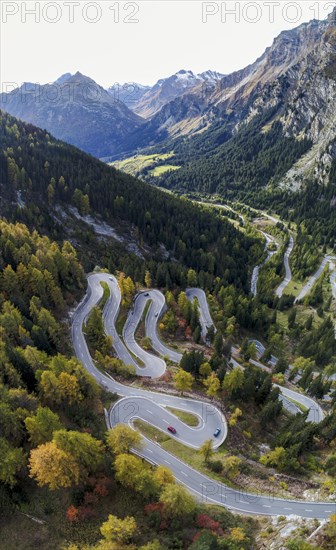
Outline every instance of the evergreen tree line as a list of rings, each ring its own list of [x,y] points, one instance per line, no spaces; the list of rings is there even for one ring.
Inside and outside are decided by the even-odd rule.
[[[188,201],[160,191],[106,165],[73,147],[52,138],[45,132],[29,124],[25,124],[2,112],[0,119],[1,148],[0,153],[0,171],[4,200],[17,202],[18,192],[26,205],[16,210],[14,216],[18,216],[31,227],[38,227],[41,231],[52,230],[57,226],[59,238],[64,238],[65,224],[60,223],[59,205],[64,209],[70,204],[76,206],[83,216],[91,212],[100,215],[114,227],[132,229],[139,244],[151,247],[156,262],[178,262],[180,266],[192,268],[198,273],[203,272],[207,287],[217,276],[224,281],[248,289],[248,267],[253,265],[257,259],[251,251],[255,242],[251,236],[246,236],[217,214]],[[156,264],[157,281],[172,277],[174,283],[179,284],[174,275],[175,267],[163,268]]]
[[[225,199],[238,200],[252,206],[277,212],[282,218],[304,226],[308,234],[312,236],[314,242],[318,245],[328,244],[333,249],[335,245],[336,223],[335,211],[336,179],[336,159],[332,163],[327,184],[322,186],[315,180],[305,181],[296,193],[279,187],[278,183],[295,162],[310,149],[312,143],[307,139],[299,140],[285,135],[280,121],[274,120],[277,114],[274,109],[256,117],[237,132],[233,132],[232,121],[226,120],[212,125],[210,129],[199,135],[187,140],[181,138],[168,146],[162,147],[162,151],[174,149],[174,158],[169,161],[181,167],[178,171],[168,172],[153,181],[166,188],[192,195],[196,193],[206,196],[217,194]]]

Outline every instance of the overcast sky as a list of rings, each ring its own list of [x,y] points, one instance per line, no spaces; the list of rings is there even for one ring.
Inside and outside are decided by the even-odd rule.
[[[83,0],[50,0],[27,2],[1,0],[1,44],[0,75],[2,84],[12,82],[20,84],[25,81],[45,83],[52,82],[63,73],[79,71],[91,77],[105,87],[117,82],[138,82],[144,84],[154,84],[158,79],[174,73],[180,69],[192,69],[195,73],[211,69],[224,73],[229,73],[254,61],[282,30],[289,29],[313,18],[324,19],[331,11],[336,2],[306,0],[293,2],[283,0],[273,1],[207,2],[200,0],[141,0],[134,2],[103,0],[95,2]],[[226,13],[235,9],[235,14]],[[35,13],[27,13],[35,8]]]

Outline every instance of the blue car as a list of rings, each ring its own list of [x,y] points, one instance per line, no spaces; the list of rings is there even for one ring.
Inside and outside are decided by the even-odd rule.
[[[218,437],[221,432],[222,431],[218,428],[217,428],[214,433],[214,435],[213,433],[214,437]]]

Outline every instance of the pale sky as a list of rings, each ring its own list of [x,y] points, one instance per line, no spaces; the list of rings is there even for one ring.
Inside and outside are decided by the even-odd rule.
[[[324,19],[336,5],[336,1],[290,1],[282,0],[207,2],[200,0],[139,0],[132,2],[105,0],[57,0],[11,1],[1,0],[1,29],[0,78],[3,90],[6,83],[15,83],[19,85],[26,81],[43,83],[55,81],[62,73],[80,71],[106,87],[115,83],[134,82],[153,84],[159,79],[170,75],[181,69],[190,69],[197,73],[210,69],[226,74],[243,67],[255,60],[282,30],[293,28],[313,18]],[[35,8],[35,14],[27,13]]]

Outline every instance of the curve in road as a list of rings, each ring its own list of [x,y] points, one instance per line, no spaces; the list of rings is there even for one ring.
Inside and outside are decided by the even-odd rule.
[[[186,291],[187,298],[191,301],[197,300],[199,305],[201,333],[203,340],[206,341],[207,333],[209,329],[213,324],[205,292],[199,288],[188,288]]]
[[[285,278],[276,290],[276,295],[280,298],[283,294],[284,290],[292,279],[292,275],[291,270],[289,263],[289,258],[293,250],[294,246],[294,240],[292,235],[290,235],[290,241],[287,249],[284,255],[285,274]]]
[[[143,409],[143,400],[139,406],[139,399],[146,400],[147,407],[151,410],[152,422],[157,428],[166,431],[168,425],[172,424],[177,427],[177,434],[173,437],[183,443],[195,448],[195,437],[198,446],[208,439],[212,439],[214,448],[220,446],[227,436],[227,425],[225,417],[218,409],[209,403],[135,388],[119,383],[106,373],[102,373],[95,365],[89,351],[82,328],[92,308],[99,303],[103,295],[103,288],[100,283],[104,281],[108,284],[110,291],[110,296],[105,305],[103,317],[106,332],[114,338],[116,338],[113,342],[118,357],[124,361],[133,359],[117,332],[114,324],[116,320],[121,299],[119,287],[115,278],[103,273],[88,276],[88,290],[84,299],[79,305],[73,317],[72,324],[72,337],[75,353],[86,369],[103,388],[126,398],[116,403],[115,410],[121,411],[121,407],[126,407],[130,416],[137,417],[138,410]],[[163,408],[167,406],[192,413],[201,419],[198,428],[193,428],[186,425],[172,413]],[[145,372],[147,376],[157,376],[155,370],[157,357],[148,353],[149,364],[142,368],[138,366],[138,371],[141,376]],[[164,412],[166,422],[161,422],[157,414],[157,406],[161,407]],[[212,435],[217,427],[221,429],[220,437],[216,438]],[[156,407],[154,411],[149,408],[151,404]]]
[[[273,384],[278,387],[281,393],[280,399],[282,400],[284,406],[290,413],[294,414],[302,412],[300,406],[308,410],[307,422],[319,423],[323,420],[325,416],[323,411],[319,404],[312,398],[306,395],[279,385]],[[249,341],[255,344],[258,361],[251,359],[250,362],[255,365],[272,373],[272,370],[259,361],[265,352],[265,346],[259,341],[255,339],[250,339]],[[271,354],[269,364],[272,368],[278,363],[278,358]],[[291,365],[289,365],[289,370],[295,368]]]
[[[135,300],[133,309],[129,313],[123,329],[123,340],[128,348],[135,356],[139,358],[142,363],[146,365],[146,376],[159,377],[163,375],[166,369],[166,364],[163,359],[152,354],[143,349],[137,342],[135,338],[135,333],[143,315],[146,305],[149,300],[149,296],[142,300],[142,295],[139,295],[137,300]],[[149,308],[151,311],[153,308],[153,302],[151,302]]]
[[[219,410],[208,403],[144,390],[127,386],[117,382],[111,377],[99,371],[92,360],[83,332],[83,325],[93,307],[98,304],[103,295],[102,280],[109,284],[110,296],[104,308],[104,323],[106,331],[114,338],[114,348],[121,359],[132,357],[114,327],[120,303],[120,291],[115,278],[106,274],[89,275],[87,294],[74,313],[72,321],[72,336],[75,353],[88,372],[106,389],[123,397],[112,408],[107,416],[107,423],[111,427],[120,422],[131,424],[138,417],[165,432],[167,422],[173,422],[179,432],[174,437],[183,443],[197,449],[210,436],[214,442],[214,447],[218,447],[227,436],[227,426],[225,418]],[[169,467],[177,480],[204,501],[219,504],[236,511],[265,515],[289,515],[294,514],[304,517],[324,519],[336,512],[336,505],[331,503],[298,501],[281,499],[271,495],[252,494],[232,489],[200,473],[178,459],[147,438],[143,438],[143,448],[134,451],[153,464],[161,464]],[[200,419],[199,425],[193,429],[164,408],[168,406],[187,411],[196,414]],[[191,296],[197,297],[201,311],[203,306],[202,294],[194,293],[195,289],[189,289]],[[220,441],[213,437],[214,427],[222,428]],[[208,306],[201,314],[205,326],[208,327]],[[146,366],[141,371],[152,372],[153,366]]]
[[[260,264],[254,267],[252,274],[251,283],[251,292],[255,297],[257,294],[257,287],[259,275],[259,272],[262,266],[267,264],[273,255],[277,252],[278,248],[278,244],[272,236],[262,231],[261,232],[265,238],[265,246],[264,251],[267,251],[267,256],[265,260]],[[273,251],[268,248],[270,243],[274,243],[276,246],[276,250]]]
[[[166,309],[166,305],[165,298],[160,291],[154,289],[144,292],[140,292],[136,297],[135,301],[134,314],[136,317],[136,321],[140,322],[142,316],[148,301],[151,301],[145,319],[145,328],[146,336],[150,337],[153,349],[163,357],[168,357],[173,363],[179,363],[182,357],[181,354],[164,345],[158,336],[157,327],[158,320],[162,315]]]
[[[336,277],[335,262],[334,264],[335,256],[325,255],[317,271],[310,278],[304,287],[299,295],[295,300],[295,303],[298,303],[304,299],[306,295],[310,292],[314,285],[323,273],[326,266],[329,262],[330,275],[329,279],[334,300],[336,300]],[[335,325],[335,339],[336,337],[336,323]]]
[[[325,256],[322,261],[317,271],[312,275],[304,286],[297,298],[296,298],[294,303],[297,303],[304,299],[305,296],[309,293],[316,282],[322,274],[326,266],[329,261],[329,257]]]

